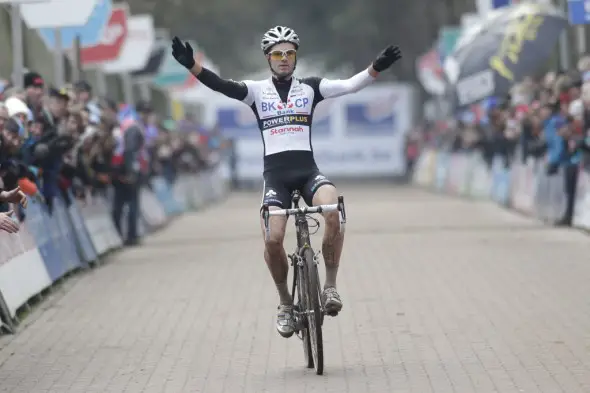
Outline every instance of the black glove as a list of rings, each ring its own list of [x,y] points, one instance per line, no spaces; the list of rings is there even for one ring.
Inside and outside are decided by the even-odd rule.
[[[182,43],[179,38],[175,36],[172,42],[172,54],[175,59],[183,66],[189,70],[195,65],[193,50],[191,46],[188,42]]]
[[[402,56],[399,47],[391,45],[384,49],[378,56],[373,63],[373,67],[375,71],[380,72],[384,71],[397,61],[401,59]]]

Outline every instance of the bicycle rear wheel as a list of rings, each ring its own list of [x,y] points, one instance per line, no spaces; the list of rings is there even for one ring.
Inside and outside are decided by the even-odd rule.
[[[306,294],[308,317],[307,317],[314,364],[317,375],[323,375],[323,358],[322,313],[320,301],[319,277],[317,265],[314,260],[314,254],[312,249],[308,247],[304,250],[305,270],[305,280],[308,284]]]

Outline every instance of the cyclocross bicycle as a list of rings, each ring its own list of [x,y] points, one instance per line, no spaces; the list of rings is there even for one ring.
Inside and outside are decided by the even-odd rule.
[[[297,335],[303,342],[305,359],[308,368],[315,368],[317,375],[323,375],[323,351],[322,328],[325,311],[321,299],[321,291],[318,268],[319,260],[319,253],[314,252],[311,246],[308,219],[315,221],[311,228],[316,228],[315,234],[319,228],[319,221],[310,215],[316,213],[324,213],[338,211],[340,220],[340,233],[345,231],[346,217],[343,196],[339,196],[337,204],[322,205],[311,207],[299,207],[300,192],[296,190],[292,194],[293,209],[269,210],[268,204],[263,205],[261,212],[264,223],[266,240],[270,238],[269,216],[294,216],[296,229],[297,245],[295,252],[289,255],[294,272],[293,277],[292,296],[294,300],[294,311],[297,329]]]

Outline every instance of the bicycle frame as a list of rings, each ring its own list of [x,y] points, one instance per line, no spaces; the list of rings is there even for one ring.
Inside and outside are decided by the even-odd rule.
[[[269,222],[270,216],[295,216],[295,220],[297,247],[293,254],[288,255],[294,268],[294,284],[297,280],[299,275],[297,269],[303,267],[302,261],[304,250],[311,247],[309,228],[307,218],[307,214],[320,213],[324,213],[338,211],[339,213],[340,232],[345,233],[346,215],[343,196],[339,196],[337,204],[331,204],[308,207],[299,207],[300,194],[299,191],[294,191],[292,199],[294,208],[288,209],[284,209],[270,210],[268,205],[264,204],[261,209],[261,214],[264,222],[265,232],[265,239],[269,241],[270,235],[270,229]],[[316,255],[314,251],[314,261],[317,263]],[[300,284],[296,287],[300,289]],[[296,294],[293,291],[292,296]],[[298,258],[295,261],[294,257]]]
[[[297,300],[294,312],[298,322],[297,336],[302,339],[308,368],[315,368],[318,375],[323,374],[323,349],[322,328],[325,310],[321,304],[321,289],[319,284],[318,261],[318,256],[311,247],[309,228],[307,219],[309,214],[316,213],[325,213],[339,211],[340,233],[345,231],[346,218],[343,197],[338,196],[338,203],[311,207],[299,207],[300,193],[297,189],[292,195],[293,209],[270,210],[268,205],[264,204],[261,209],[261,213],[264,223],[266,240],[270,240],[270,229],[269,222],[270,216],[286,216],[295,215],[297,246],[295,253],[289,255],[294,273],[291,294],[294,301],[297,292]]]

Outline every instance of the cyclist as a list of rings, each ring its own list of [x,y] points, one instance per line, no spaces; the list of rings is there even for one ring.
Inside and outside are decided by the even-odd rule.
[[[317,77],[293,78],[300,41],[294,30],[288,27],[276,26],[267,31],[262,38],[261,47],[270,67],[272,77],[261,81],[246,80],[241,82],[223,79],[195,61],[193,50],[188,42],[182,43],[178,37],[174,37],[172,43],[172,53],[175,59],[186,68],[203,84],[213,90],[240,101],[251,107],[257,119],[264,147],[264,185],[262,203],[273,209],[291,208],[291,191],[298,189],[307,205],[337,204],[338,193],[333,183],[320,172],[314,159],[311,141],[311,127],[314,108],[322,100],[356,92],[373,82],[380,72],[384,71],[401,58],[399,47],[389,46],[382,51],[368,68],[348,79],[332,80]],[[264,257],[277,288],[280,300],[276,328],[283,337],[291,337],[297,328],[293,313],[293,301],[287,283],[288,263],[283,243],[287,221],[286,217],[274,216],[270,218],[270,239],[265,240]],[[342,301],[336,289],[336,278],[343,245],[343,237],[340,233],[338,212],[323,215],[326,226],[322,248],[326,271],[322,301],[327,312],[337,314],[342,308]]]

